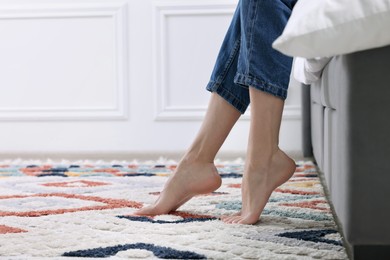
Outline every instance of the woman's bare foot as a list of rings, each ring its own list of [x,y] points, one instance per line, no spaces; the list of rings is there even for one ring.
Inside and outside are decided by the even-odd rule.
[[[254,224],[258,222],[260,216],[272,192],[279,186],[288,181],[295,171],[296,167],[295,162],[285,154],[285,153],[278,149],[271,158],[270,163],[261,165],[254,163],[255,167],[247,166],[243,179],[242,186],[242,208],[240,213],[227,217],[222,218],[223,221],[227,223],[250,224]]]
[[[195,162],[189,162],[183,159],[179,164],[174,173],[167,181],[162,192],[157,200],[153,205],[145,207],[135,212],[136,215],[157,215],[166,214],[175,210],[196,195],[209,193],[214,191],[221,186],[221,178],[216,168],[213,163]]]

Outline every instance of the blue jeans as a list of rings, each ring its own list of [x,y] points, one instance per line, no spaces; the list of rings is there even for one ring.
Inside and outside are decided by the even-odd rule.
[[[211,92],[215,92],[241,112],[244,113],[250,103],[249,90],[249,86],[273,95],[282,99],[286,99],[292,63],[292,58],[286,56],[277,51],[272,48],[272,43],[282,32],[297,0],[240,0],[235,12],[230,26],[225,37],[209,82],[206,89]]]

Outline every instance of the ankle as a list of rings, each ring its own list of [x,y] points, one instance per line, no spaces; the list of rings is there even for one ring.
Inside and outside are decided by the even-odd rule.
[[[212,156],[208,156],[201,153],[196,153],[189,151],[191,152],[187,152],[182,158],[180,162],[180,164],[204,164],[213,163],[215,159],[210,157]]]
[[[247,158],[245,163],[246,167],[246,171],[251,172],[261,172],[266,173],[270,171],[274,166],[282,164],[290,163],[290,161],[294,161],[280,149],[277,146],[277,148],[273,150],[269,153],[264,153],[260,155],[252,156]]]
[[[245,173],[253,173],[257,174],[262,173],[260,174],[265,174],[270,171],[271,165],[270,167],[270,163],[266,162],[268,163],[250,162],[246,162],[245,167]]]

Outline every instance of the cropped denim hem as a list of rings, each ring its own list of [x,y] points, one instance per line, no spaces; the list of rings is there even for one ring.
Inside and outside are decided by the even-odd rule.
[[[242,114],[244,114],[249,104],[240,100],[235,94],[230,92],[228,88],[226,88],[222,85],[212,81],[210,81],[207,86],[206,89],[211,92],[214,92],[220,96],[226,101],[239,111]]]
[[[287,89],[268,83],[264,81],[250,76],[237,73],[234,79],[234,83],[235,83],[247,88],[252,87],[280,98],[284,101],[287,97]]]
[[[218,94],[243,114],[251,102],[249,87],[251,87],[285,100],[287,96],[292,62],[292,58],[285,55],[272,48],[272,44],[279,35],[281,35],[287,22],[293,8],[297,0],[240,0],[238,4],[230,25],[221,46],[209,83],[205,89]]]

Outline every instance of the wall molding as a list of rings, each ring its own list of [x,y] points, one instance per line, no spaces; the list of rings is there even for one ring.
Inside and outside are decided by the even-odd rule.
[[[233,0],[211,1],[182,1],[169,1],[164,1],[154,2],[153,9],[153,40],[154,48],[153,46],[154,68],[153,81],[155,93],[155,121],[186,121],[199,120],[203,119],[207,108],[206,106],[173,106],[168,104],[168,96],[169,92],[167,74],[168,61],[167,46],[167,19],[173,16],[196,15],[233,15],[236,7],[237,1]],[[283,114],[283,120],[300,120],[301,116],[301,110],[300,106],[292,105],[286,105]],[[247,113],[241,117],[244,120],[250,120],[250,108]]]
[[[167,1],[155,2],[153,8],[153,40],[154,46],[153,50],[154,64],[154,74],[153,81],[155,93],[155,121],[179,121],[198,120],[202,119],[207,108],[206,106],[173,106],[168,104],[168,99],[169,89],[167,83],[167,66],[168,62],[166,33],[167,31],[167,20],[169,17],[189,15],[233,15],[235,10],[237,1],[232,0],[228,1],[181,1]]]
[[[41,107],[26,107],[22,108],[14,107],[0,107],[0,121],[14,121],[65,120],[124,120],[128,118],[128,90],[128,32],[128,3],[121,1],[113,1],[111,2],[61,3],[40,3],[18,4],[5,4],[0,7],[0,20],[11,19],[23,19],[74,18],[96,18],[96,17],[113,19],[114,23],[114,56],[116,97],[115,102],[112,106],[58,107],[43,106]]]

